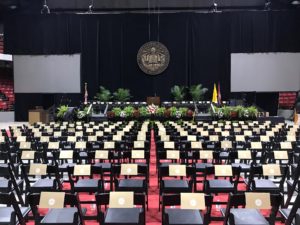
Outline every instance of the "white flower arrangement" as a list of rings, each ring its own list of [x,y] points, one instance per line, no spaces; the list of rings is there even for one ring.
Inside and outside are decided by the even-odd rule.
[[[182,114],[181,111],[177,110],[175,116],[176,114],[176,118],[181,118]]]
[[[153,104],[152,104],[148,106],[147,105],[147,110],[149,113],[150,114],[155,114],[158,108],[159,107]]]
[[[120,117],[123,118],[127,117],[126,116],[126,113],[123,111],[120,112]]]

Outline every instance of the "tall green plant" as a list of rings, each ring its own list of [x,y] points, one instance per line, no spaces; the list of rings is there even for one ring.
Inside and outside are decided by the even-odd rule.
[[[87,105],[84,109],[80,110],[78,110],[76,114],[77,114],[77,118],[79,119],[83,119],[87,117],[88,115],[88,111],[89,107]]]
[[[258,109],[254,106],[251,106],[247,108],[249,115],[250,118],[256,118],[258,113]]]
[[[107,101],[111,100],[112,96],[110,90],[106,89],[104,86],[100,86],[99,88],[99,92],[96,94],[95,99],[99,99],[97,100],[104,102],[109,102]]]
[[[128,106],[124,108],[123,111],[125,112],[126,116],[131,116],[129,117],[133,116],[134,110],[135,110],[134,107],[130,106]]]
[[[112,113],[113,112],[115,116],[119,117],[122,111],[122,109],[118,107],[116,107],[112,109]]]
[[[199,101],[204,99],[204,97],[205,93],[209,90],[201,85],[203,84],[199,84],[197,85],[193,85],[189,88],[189,92],[191,96],[193,101]]]
[[[157,115],[161,117],[164,116],[166,109],[165,107],[159,107],[156,112],[156,116]]]
[[[57,108],[57,112],[56,116],[61,119],[62,119],[64,115],[68,110],[68,106],[66,105],[62,105]]]
[[[139,110],[140,116],[141,116],[145,117],[149,115],[149,111],[148,113],[147,107],[143,106],[139,108]]]
[[[185,91],[185,87],[184,86],[180,86],[176,85],[171,88],[171,93],[175,101],[183,101],[186,95]]]
[[[114,99],[116,101],[123,102],[128,101],[130,100],[132,96],[130,95],[130,91],[129,89],[119,88],[113,93]]]

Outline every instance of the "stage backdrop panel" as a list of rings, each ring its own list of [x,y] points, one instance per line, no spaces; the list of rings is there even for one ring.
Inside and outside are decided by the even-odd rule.
[[[80,93],[81,91],[80,60],[80,54],[75,54],[71,55],[13,55],[14,67],[14,87],[15,93]]]
[[[300,90],[300,53],[255,53],[251,54],[240,53],[236,54],[231,54],[231,92],[249,92],[253,91],[260,92],[269,92],[292,91]]]

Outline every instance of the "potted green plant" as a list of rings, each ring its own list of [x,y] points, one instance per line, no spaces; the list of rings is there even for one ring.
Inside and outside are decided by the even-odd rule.
[[[183,101],[186,95],[185,90],[186,88],[184,86],[180,86],[176,85],[171,88],[171,93],[175,101]]]
[[[169,118],[171,116],[171,112],[169,107],[168,109],[166,108],[164,112],[164,117]]]
[[[188,108],[186,107],[181,107],[178,109],[177,116],[177,117],[181,118],[185,118],[187,116]]]
[[[165,107],[159,107],[156,112],[156,115],[159,117],[164,117],[166,109]]]
[[[66,112],[67,112],[69,107],[66,105],[60,105],[57,109],[56,118],[57,116],[58,120],[63,120],[63,118]]]
[[[174,107],[171,107],[169,108],[170,112],[170,116],[175,118],[177,114],[177,108],[173,106]]]
[[[187,117],[190,118],[194,116],[194,111],[190,109],[189,108],[186,114]]]
[[[141,107],[139,107],[139,110],[138,108],[140,116],[145,118],[150,115],[149,114],[147,107],[143,106]]]
[[[128,101],[133,97],[130,95],[130,91],[129,89],[119,88],[113,93],[113,96],[115,101],[124,102]]]
[[[232,108],[234,108],[234,112],[235,110],[237,112],[237,116],[239,119],[243,119],[244,112],[245,108],[243,106],[239,105]]]
[[[149,116],[149,112],[146,106],[141,106],[143,107],[139,107],[138,111],[139,109],[139,116],[140,120],[144,120],[145,119]]]
[[[231,107],[227,106],[223,106],[222,108],[221,106],[221,109],[223,113],[223,118],[226,119],[231,119],[232,115],[231,114],[232,109],[231,111]]]
[[[204,97],[205,93],[209,90],[201,85],[203,84],[196,84],[198,85],[193,85],[189,88],[189,92],[191,96],[193,101],[200,101],[204,99]]]
[[[133,117],[134,109],[135,111],[134,107],[130,106],[128,106],[124,108],[123,110],[125,113],[127,118],[128,117]]]
[[[94,98],[102,102],[107,102],[111,100],[112,96],[110,90],[106,89],[104,86],[100,86],[99,89],[99,91]]]
[[[120,117],[122,110],[120,107],[114,107],[111,111],[113,112],[115,117]]]
[[[80,120],[85,120],[89,114],[88,112],[89,106],[88,108],[87,106],[82,109],[84,110],[78,110],[76,113],[77,119]]]
[[[247,108],[249,114],[249,118],[252,119],[256,119],[258,114],[258,110],[255,106],[251,106]]]

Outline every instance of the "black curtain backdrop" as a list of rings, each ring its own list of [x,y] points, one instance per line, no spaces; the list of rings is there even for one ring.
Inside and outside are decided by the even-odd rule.
[[[215,13],[201,13],[197,12],[153,14],[137,13],[105,14],[61,14],[39,15],[16,15],[5,18],[5,52],[11,54],[69,54],[78,53],[82,54],[81,62],[82,92],[83,93],[84,83],[88,83],[89,100],[93,98],[100,85],[114,90],[120,87],[129,88],[135,100],[145,100],[147,96],[158,95],[163,100],[171,99],[170,88],[176,84],[189,86],[193,84],[201,83],[210,90],[205,98],[211,99],[214,83],[220,82],[223,100],[231,98],[230,87],[230,54],[245,52],[300,52],[300,11],[290,11],[242,11]],[[162,75],[150,76],[145,74],[137,67],[136,56],[140,47],[150,40],[159,41],[166,45],[170,53],[170,63],[168,68]],[[83,100],[83,94],[57,94],[50,95],[40,94],[16,94],[16,120],[21,121],[27,120],[27,110],[39,104],[46,107],[52,104],[59,104],[63,96],[72,99],[72,104],[76,105]],[[278,103],[264,105],[264,100],[261,106],[275,115]],[[276,99],[277,93],[269,93],[263,99],[267,102]],[[151,33],[149,38],[149,23]]]

